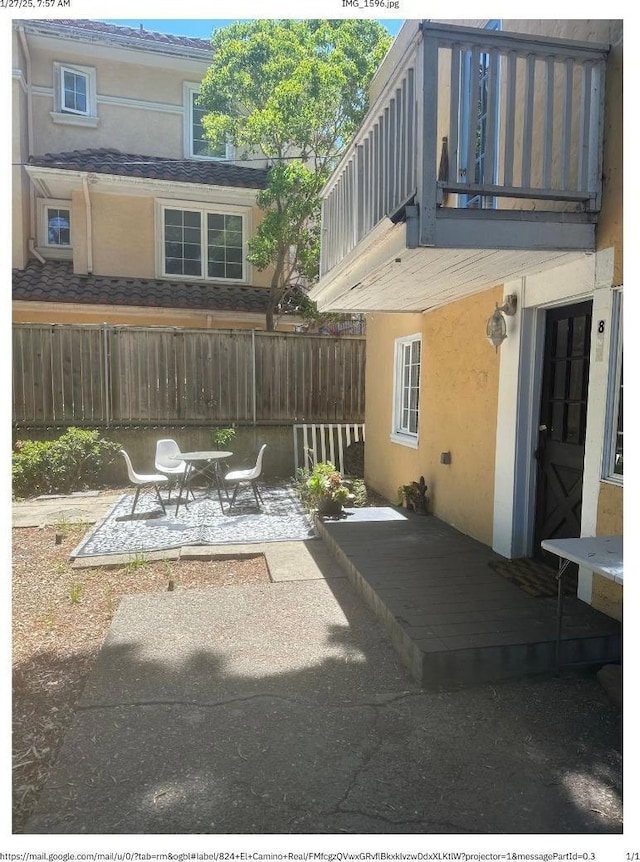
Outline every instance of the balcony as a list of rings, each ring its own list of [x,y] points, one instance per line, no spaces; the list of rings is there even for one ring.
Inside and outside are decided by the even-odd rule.
[[[595,249],[595,227],[601,202],[604,90],[608,46],[473,28],[412,21],[406,23],[373,82],[374,102],[359,131],[323,191],[320,281],[312,293],[321,310],[350,311],[394,310],[422,311],[523,275],[542,271],[580,257]]]

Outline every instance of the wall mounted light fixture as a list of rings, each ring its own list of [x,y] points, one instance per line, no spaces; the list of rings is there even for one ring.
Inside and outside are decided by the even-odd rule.
[[[496,307],[494,311],[487,321],[486,330],[486,334],[487,338],[495,348],[497,353],[498,348],[507,337],[507,331],[506,322],[503,315],[512,316],[515,314],[517,307],[517,297],[514,293],[506,296],[503,305],[499,306],[496,302]]]

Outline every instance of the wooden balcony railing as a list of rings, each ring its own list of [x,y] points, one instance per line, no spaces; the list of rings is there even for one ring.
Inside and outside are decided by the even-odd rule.
[[[324,190],[321,277],[338,264],[384,219],[399,220],[405,217],[407,203],[417,203],[419,223],[416,245],[435,246],[435,226],[439,208],[512,210],[515,218],[520,210],[593,213],[600,210],[606,46],[571,41],[423,22],[371,109],[357,135]]]
[[[328,270],[351,251],[360,240],[379,222],[386,216],[393,213],[415,194],[417,170],[416,165],[416,50],[412,59],[389,84],[379,105],[379,112],[371,112],[330,183],[330,189],[323,202],[323,272]]]

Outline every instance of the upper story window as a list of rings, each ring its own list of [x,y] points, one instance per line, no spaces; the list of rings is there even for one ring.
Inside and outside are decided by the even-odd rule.
[[[58,123],[89,125],[93,126],[97,125],[96,75],[94,68],[55,62],[54,67],[54,111],[51,117]]]
[[[396,339],[395,347],[394,407],[391,440],[417,449],[418,437],[419,413],[419,400],[421,361],[421,335],[413,335]]]
[[[38,222],[38,245],[40,249],[47,257],[56,258],[65,258],[70,259],[72,255],[72,231],[71,208],[69,201],[58,201],[50,200],[40,200],[40,206]]]
[[[244,259],[244,237],[245,233],[244,218],[241,214],[213,211],[208,208],[181,208],[166,205],[162,207],[162,252],[161,271],[163,276],[178,276],[203,279],[241,281],[246,279]]]
[[[70,246],[70,210],[54,207],[47,207],[47,240],[49,245],[60,247],[65,247]]]
[[[202,119],[206,113],[206,109],[197,104],[200,93],[199,84],[185,84],[185,156],[195,158],[220,159],[233,159],[233,150],[230,145],[224,144],[214,147],[206,138],[202,123]]]
[[[88,76],[85,74],[72,69],[67,69],[63,67],[61,70],[61,98],[63,111],[87,115],[88,111]]]

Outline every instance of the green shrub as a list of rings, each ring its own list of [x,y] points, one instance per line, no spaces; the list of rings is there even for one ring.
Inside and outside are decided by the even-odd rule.
[[[235,438],[236,434],[235,428],[217,428],[212,435],[212,440],[214,447],[218,450],[224,451],[226,447]]]
[[[353,501],[352,505],[355,507],[366,507],[368,502],[368,492],[364,480],[358,478],[347,482],[351,489],[351,493],[353,497]]]
[[[332,481],[336,484],[336,475],[340,476],[332,464],[326,462],[317,464],[313,471],[307,468],[297,468],[292,481],[294,490],[300,498],[303,505],[308,509],[313,509],[317,504],[319,496],[323,496],[322,488],[329,483],[329,477],[333,477]],[[337,497],[342,502],[348,502],[348,505],[356,508],[368,506],[368,489],[363,479],[345,479],[341,477],[338,483],[339,489]],[[346,497],[343,491],[346,487]]]
[[[114,459],[120,448],[119,444],[101,438],[98,431],[71,427],[57,439],[49,441],[17,440],[12,457],[12,471],[13,495],[19,497],[34,496],[39,494],[68,493],[101,484],[104,480],[104,470]]]

